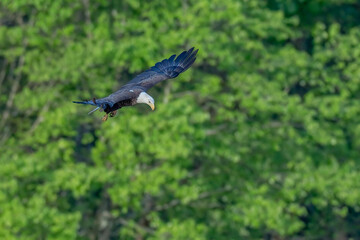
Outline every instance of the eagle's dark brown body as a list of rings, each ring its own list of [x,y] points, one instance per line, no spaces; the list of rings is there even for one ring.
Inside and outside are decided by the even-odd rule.
[[[112,106],[111,107],[108,105],[109,106],[104,109],[104,112],[108,113],[113,112],[123,107],[128,106],[132,106],[136,104],[136,98],[131,98],[133,99],[127,99],[117,102]]]

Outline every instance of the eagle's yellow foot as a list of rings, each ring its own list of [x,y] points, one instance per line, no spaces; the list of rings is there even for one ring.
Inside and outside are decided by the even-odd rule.
[[[110,117],[114,117],[117,113],[117,110],[116,110],[112,112],[110,112]]]
[[[108,117],[108,113],[106,113],[104,117],[102,119],[103,122],[107,121]]]

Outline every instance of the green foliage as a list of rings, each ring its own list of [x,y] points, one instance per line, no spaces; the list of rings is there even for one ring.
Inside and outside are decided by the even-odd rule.
[[[360,239],[360,140],[360,27],[359,2],[354,0],[266,0],[239,1],[235,0],[189,0],[185,1],[163,0],[148,1],[138,0],[109,1],[105,0],[81,1],[59,0],[1,0],[0,8],[0,239],[263,239]],[[88,117],[89,107],[72,104],[72,100],[99,98],[107,95],[156,62],[193,46],[200,48],[198,58],[193,67],[175,79],[162,83],[149,91],[156,101],[156,109],[153,113],[143,105],[121,109],[116,117],[102,124],[100,112]]]

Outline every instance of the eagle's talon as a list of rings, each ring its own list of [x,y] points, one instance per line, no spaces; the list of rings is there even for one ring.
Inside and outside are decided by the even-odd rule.
[[[103,122],[107,121],[108,117],[108,113],[106,113],[102,119]]]
[[[112,112],[110,112],[110,117],[114,117],[117,113],[117,110],[116,110]]]

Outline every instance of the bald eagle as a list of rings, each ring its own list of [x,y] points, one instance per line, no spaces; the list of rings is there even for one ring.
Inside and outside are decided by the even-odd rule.
[[[155,108],[155,101],[146,91],[158,83],[165,80],[177,77],[181,73],[185,71],[195,62],[198,49],[194,51],[194,47],[187,51],[183,51],[179,56],[173,55],[169,58],[157,63],[149,69],[138,75],[129,82],[123,86],[117,91],[104,98],[88,100],[86,101],[74,101],[72,103],[93,105],[97,107],[88,113],[90,114],[99,109],[107,114],[101,119],[105,122],[108,118],[108,114],[111,117],[115,116],[118,109],[127,106],[132,106],[138,103],[144,103],[150,106],[153,111]]]

